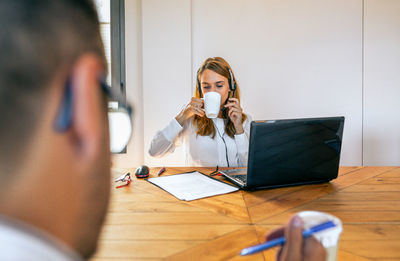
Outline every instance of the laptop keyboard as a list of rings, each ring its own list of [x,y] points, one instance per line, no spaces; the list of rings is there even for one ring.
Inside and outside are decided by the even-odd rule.
[[[245,185],[247,180],[247,175],[232,175],[232,179],[233,178],[241,180]]]

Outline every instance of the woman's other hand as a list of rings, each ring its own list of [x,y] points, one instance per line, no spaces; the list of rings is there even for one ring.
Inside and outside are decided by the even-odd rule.
[[[228,116],[234,125],[236,132],[236,134],[242,134],[244,131],[242,123],[242,109],[240,105],[239,100],[236,98],[229,98],[228,103],[223,107],[227,108],[228,112]]]

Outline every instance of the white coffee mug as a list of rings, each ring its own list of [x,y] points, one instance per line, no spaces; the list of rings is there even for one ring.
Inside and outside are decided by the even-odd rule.
[[[218,116],[220,109],[221,95],[217,92],[208,92],[204,94],[204,107],[206,115],[209,118],[215,118]]]
[[[332,221],[335,225],[335,227],[312,234],[323,246],[326,250],[327,254],[326,261],[337,261],[337,254],[340,235],[343,229],[340,219],[327,213],[315,211],[303,211],[296,214],[303,220],[304,225],[304,229],[308,229],[311,227],[327,221]]]

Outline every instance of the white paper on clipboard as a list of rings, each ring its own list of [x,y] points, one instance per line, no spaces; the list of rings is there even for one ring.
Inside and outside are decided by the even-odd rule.
[[[218,195],[229,193],[239,190],[239,188],[233,186],[228,184],[209,177],[203,174],[196,171],[196,172],[185,173],[161,177],[151,178],[146,180],[168,192],[177,198],[181,200],[189,201],[202,198]]]

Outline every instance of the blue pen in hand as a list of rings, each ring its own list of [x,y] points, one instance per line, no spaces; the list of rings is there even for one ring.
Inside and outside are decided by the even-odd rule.
[[[248,255],[256,253],[276,246],[285,244],[286,240],[286,238],[285,237],[281,237],[264,243],[246,248],[241,251],[240,255],[245,256],[243,255]],[[306,238],[317,232],[330,228],[337,226],[331,221],[328,221],[312,227],[308,229],[303,231],[303,238]]]

